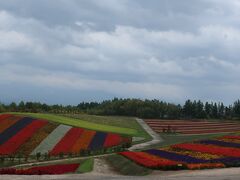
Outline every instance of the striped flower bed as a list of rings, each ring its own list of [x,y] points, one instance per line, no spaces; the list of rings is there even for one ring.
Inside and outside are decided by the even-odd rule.
[[[162,162],[160,159],[168,160],[177,164],[182,164],[182,168],[191,169],[201,169],[212,168],[235,167],[240,167],[240,149],[239,147],[240,143],[225,142],[220,140],[224,138],[224,140],[229,137],[224,136],[213,140],[204,140],[196,141],[193,143],[185,143],[173,145],[167,148],[156,149],[152,149],[141,152],[124,152],[118,153],[140,165],[150,168],[155,169],[163,169],[168,170],[169,168],[173,170],[179,166],[171,167],[165,167],[158,164]],[[239,136],[232,136],[228,139],[238,139]]]
[[[128,158],[129,159],[134,161],[139,164],[149,168],[158,168],[162,169],[173,168],[181,168],[182,166],[183,165],[179,162],[174,161],[162,158],[155,157],[149,154],[142,152],[129,152],[125,151],[127,152],[122,152],[118,153]]]
[[[213,145],[221,146],[225,147],[240,148],[240,144],[237,143],[227,142],[216,140],[201,140],[203,141],[198,141],[198,143]]]
[[[89,148],[88,147],[90,143],[96,132],[95,131],[85,130],[78,140],[75,143],[72,147],[71,150],[72,153],[80,153],[81,150],[85,150]]]
[[[18,121],[14,124],[8,128],[0,134],[0,145],[4,144],[6,142],[12,137],[20,131],[34,120],[31,118],[25,117],[27,118],[22,118],[22,119]]]
[[[167,129],[173,132],[185,134],[206,134],[210,133],[229,132],[233,132],[240,131],[240,123],[232,121],[221,122],[207,121],[200,121],[180,120],[156,120],[146,119],[145,121],[155,132],[159,133],[166,132]]]
[[[14,154],[21,145],[25,142],[40,128],[46,125],[47,123],[47,121],[41,121],[35,120],[37,121],[34,121],[23,129],[16,134],[10,139],[5,143],[1,145],[0,146],[0,155],[7,155]]]
[[[55,146],[64,136],[71,128],[70,126],[63,125],[59,125],[55,130],[50,133],[52,134],[49,134],[47,138],[42,141],[31,154],[32,155],[34,155],[40,152],[41,153],[43,154],[46,153],[50,152]]]
[[[222,163],[218,162],[211,162],[205,161],[201,163],[191,162],[192,163],[181,162],[182,158],[180,157],[179,161],[176,161],[170,160],[166,157],[164,155],[158,156],[154,156],[155,152],[152,151],[150,154],[146,152],[120,152],[119,154],[135,162],[140,165],[150,168],[155,169],[170,170],[189,169],[193,170],[196,169],[216,168],[222,168],[226,166]]]
[[[37,120],[32,118],[16,116],[8,114],[0,115],[0,155],[8,155],[17,154],[27,156],[31,155],[34,156],[40,153],[42,155],[46,153],[53,156],[57,156],[61,154],[66,155],[72,153],[76,154],[80,154],[82,150],[90,150],[92,151],[104,149],[124,144],[131,142],[131,138],[121,136],[117,134],[101,132],[74,127],[61,124],[61,125],[49,122],[45,120]]]
[[[20,117],[7,117],[9,118],[5,118],[0,121],[1,126],[0,127],[0,133],[2,133],[3,132],[14,124],[21,119],[23,118]]]
[[[211,160],[211,162],[222,163],[227,167],[240,167],[240,158],[230,157],[222,157],[224,158],[220,158]]]
[[[18,153],[27,156],[32,152],[33,152],[36,147],[50,134],[53,130],[57,128],[58,125],[49,123],[47,125],[43,127],[38,129],[34,135],[32,135],[32,136],[26,143],[22,144],[20,148],[18,149]]]
[[[161,157],[163,157],[171,160],[180,162],[185,163],[194,164],[205,163],[209,162],[207,160],[195,158],[190,156],[179,154],[171,152],[164,151],[164,150],[151,149],[146,151],[147,153]]]
[[[233,139],[240,140],[240,136],[225,136],[222,138],[227,139]]]
[[[172,147],[177,149],[181,149],[195,151],[206,153],[208,153],[218,155],[233,157],[240,157],[240,149],[234,148],[223,147],[212,145],[197,144],[189,143],[185,143],[183,144],[173,145]]]
[[[79,128],[74,128],[70,129],[67,133],[58,143],[51,151],[50,154],[53,155],[57,155],[61,153],[62,153],[66,154],[70,152],[70,150],[73,145],[81,135],[83,131],[83,129]]]
[[[222,156],[212,154],[199,152],[195,151],[184,150],[180,149],[175,149],[170,147],[168,148],[164,148],[163,150],[170,152],[171,152],[187,156],[193,157],[198,159],[209,160],[216,159],[224,157]]]
[[[232,139],[222,138],[218,138],[216,139],[222,141],[227,142],[238,143],[239,144],[240,143],[240,139]]]

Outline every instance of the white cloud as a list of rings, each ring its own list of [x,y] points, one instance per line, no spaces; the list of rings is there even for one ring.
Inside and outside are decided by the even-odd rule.
[[[31,48],[33,45],[33,43],[30,38],[29,38],[23,34],[18,32],[12,31],[0,31],[0,51],[13,51],[19,49],[24,50],[31,49]]]

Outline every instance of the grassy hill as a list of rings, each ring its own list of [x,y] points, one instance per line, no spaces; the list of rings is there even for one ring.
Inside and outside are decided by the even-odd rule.
[[[68,125],[50,121],[46,117],[42,115],[38,116],[38,118],[35,118],[27,116],[22,116],[14,114],[0,114],[0,156],[19,155],[22,157],[35,156],[40,153],[43,155],[56,156],[61,156],[70,154],[75,156],[88,155],[96,153],[101,154],[108,152],[110,152],[122,150],[131,144],[131,137],[115,133],[111,133],[99,131],[86,129],[81,127],[75,127]]]

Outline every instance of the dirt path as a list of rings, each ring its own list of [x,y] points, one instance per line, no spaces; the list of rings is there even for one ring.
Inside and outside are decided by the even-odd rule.
[[[156,144],[164,141],[163,140],[163,139],[147,125],[143,119],[136,118],[136,120],[143,128],[152,138],[152,140],[150,141],[139,144],[133,145],[133,146],[128,149],[132,151],[135,150],[140,150],[150,145]]]
[[[104,158],[95,158],[94,161],[94,166],[93,171],[88,174],[90,175],[94,175],[92,176],[101,175],[121,175],[113,169],[114,168],[110,166]]]
[[[110,154],[96,155],[94,156],[80,157],[65,159],[54,160],[39,162],[31,162],[23,164],[16,165],[14,166],[10,166],[14,168],[16,167],[29,166],[35,165],[34,166],[38,165],[42,165],[50,163],[54,163],[65,162],[69,160],[78,160],[90,158],[92,157],[93,158],[97,158],[104,157],[115,154],[116,153],[112,153]],[[1,177],[0,179],[1,180]]]

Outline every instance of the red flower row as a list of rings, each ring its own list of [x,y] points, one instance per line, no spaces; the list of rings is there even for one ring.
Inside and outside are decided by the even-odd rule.
[[[240,136],[224,136],[221,138],[228,139],[235,139],[240,140]]]
[[[0,174],[10,174],[27,175],[35,175],[52,174],[63,174],[68,173],[75,172],[79,166],[79,164],[63,164],[61,165],[53,165],[37,167],[34,167],[26,169],[18,169],[12,168],[4,169],[0,169]]]
[[[104,147],[111,147],[116,146],[120,144],[121,144],[122,140],[122,137],[120,135],[111,133],[108,133],[107,137],[106,138],[104,143]]]
[[[167,160],[169,159],[159,158],[158,157],[142,152],[133,152],[128,151],[124,152],[120,152],[119,154],[124,156],[131,160],[132,160],[137,163],[146,167],[151,168],[165,168],[169,166],[181,166],[181,163],[175,161]]]
[[[220,163],[202,163],[198,164],[187,164],[187,168],[191,170],[202,169],[218,168],[224,168],[225,166],[224,164]]]
[[[183,144],[179,144],[171,146],[173,148],[181,149],[186,150],[196,151],[206,153],[217,155],[229,156],[230,157],[240,157],[240,149],[236,148],[222,147],[213,145],[197,144],[190,143],[187,143]]]
[[[14,115],[8,114],[1,114],[0,117],[0,121],[8,118]]]

